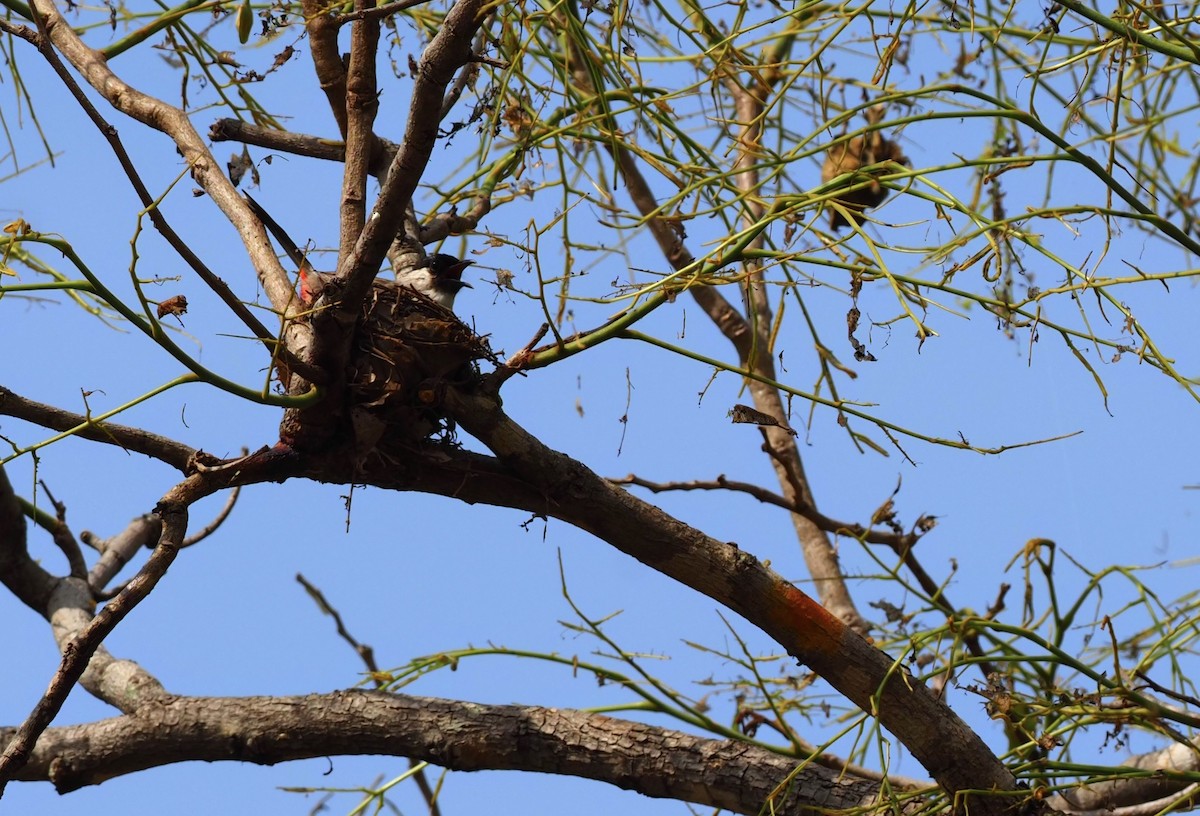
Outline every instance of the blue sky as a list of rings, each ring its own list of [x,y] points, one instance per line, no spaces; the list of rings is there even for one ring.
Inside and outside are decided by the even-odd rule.
[[[701,697],[700,679],[737,675],[738,669],[688,647],[685,641],[732,649],[723,613],[757,654],[778,649],[737,617],[561,522],[525,524],[525,514],[427,496],[358,489],[348,520],[341,486],[291,483],[250,487],[219,534],[184,552],[158,588],[106,642],[116,655],[138,661],[175,693],[194,695],[303,694],[353,686],[363,668],[293,578],[299,572],[322,589],[383,666],[398,666],[415,656],[476,644],[587,656],[598,644],[561,626],[572,614],[559,589],[559,558],[573,598],[593,618],[620,612],[605,628],[627,650],[655,654],[654,668],[683,692]],[[897,505],[903,521],[934,513],[940,525],[919,544],[924,565],[940,578],[958,563],[951,589],[958,604],[983,609],[993,600],[1005,566],[1030,538],[1049,537],[1087,566],[1162,564],[1146,579],[1168,600],[1195,587],[1196,517],[1195,399],[1129,353],[1120,360],[1084,349],[1109,389],[1107,409],[1090,375],[1046,330],[1030,352],[1027,333],[1010,340],[979,307],[929,316],[940,336],[918,346],[909,325],[867,327],[895,316],[896,301],[882,285],[864,290],[862,338],[879,361],[852,365],[859,378],[840,383],[843,396],[872,403],[872,412],[920,431],[991,447],[1083,431],[1060,442],[985,456],[904,440],[909,457],[857,452],[826,408],[802,429],[808,406],[797,401],[793,418],[820,508],[831,517],[865,521],[902,479]],[[748,401],[729,374],[709,386],[709,368],[633,342],[615,341],[507,384],[504,404],[511,415],[545,442],[609,476],[633,473],[655,480],[733,478],[774,485],[755,430],[727,421],[733,403]],[[66,236],[103,279],[126,292],[136,202],[103,142],[31,53],[21,66],[58,157],[5,182],[0,217]],[[101,324],[58,296],[42,300],[9,298],[0,303],[1,383],[27,397],[82,411],[82,389],[94,411],[120,404],[181,373],[177,363],[136,334]],[[379,757],[293,763],[269,769],[227,763],[161,768],[60,797],[46,784],[10,784],[3,803],[14,812],[50,815],[121,810],[134,816],[197,807],[229,813],[308,812],[315,799],[278,791],[279,786],[351,787],[402,772],[403,760]],[[110,536],[153,505],[178,477],[166,467],[115,449],[69,440],[42,451],[37,474],[68,507],[71,528]],[[429,676],[405,691],[477,701],[581,707],[613,705],[628,698],[558,667],[492,655]],[[274,442],[279,414],[197,386],[171,391],[121,417],[219,455]],[[523,812],[570,798],[574,811],[647,813],[682,809],[594,783],[518,774],[451,774],[444,789],[445,811]],[[192,305],[179,341],[215,370],[247,382],[261,381],[262,354],[154,234],[138,241],[140,275],[183,276],[159,291],[186,294]],[[663,494],[652,499],[686,522],[749,550],[803,585],[805,572],[787,516],[742,495]],[[338,167],[293,157],[262,165],[263,184],[254,194],[302,242],[334,243]],[[47,626],[4,592],[0,596],[6,666],[0,673],[0,724],[19,724],[39,697],[58,660]],[[457,311],[510,353],[532,337],[541,316],[531,303],[488,284],[501,267],[524,275],[519,255],[504,246],[482,253]],[[171,221],[244,296],[253,297],[252,272],[233,231],[184,179],[164,208]],[[1183,280],[1120,291],[1185,375],[1195,374],[1195,288]],[[729,358],[726,344],[683,297],[642,327],[707,354]],[[183,171],[168,140],[115,119],[154,190]],[[842,542],[842,558],[864,615],[871,600],[905,601],[853,542]],[[844,295],[832,289],[802,290],[826,343],[847,363]],[[789,381],[807,390],[817,372],[798,322],[782,338]],[[1195,265],[1129,231],[1109,253],[1137,264]],[[87,722],[116,714],[77,688],[57,723]],[[962,693],[954,704],[999,749],[1000,732],[984,720],[979,699]],[[939,147],[910,130],[905,148],[916,166],[937,163]],[[35,476],[28,455],[6,466],[19,492],[32,497]],[[4,418],[0,434],[23,445],[44,437],[43,432]],[[30,547],[49,569],[63,569],[46,536],[33,533]],[[919,201],[902,201],[883,212],[895,219],[932,217]],[[1094,249],[1085,238],[1051,237],[1079,262]],[[297,68],[293,80],[262,86],[267,98],[279,99],[308,75]],[[328,135],[332,127],[308,108],[294,126]],[[38,155],[34,130],[17,132],[21,163]],[[498,214],[486,226],[518,236],[524,222]],[[201,526],[221,503],[210,499],[192,510],[192,527]],[[1125,594],[1115,588],[1096,607],[1096,616],[1117,610]],[[1014,181],[1012,206],[1042,190]],[[1064,300],[1047,306],[1053,318],[1070,319],[1072,305]],[[979,134],[965,128],[954,135],[969,152]],[[407,785],[396,796],[410,812],[418,800]],[[920,775],[912,759],[900,759],[897,771]],[[605,280],[627,274],[620,266],[596,274]],[[172,84],[144,70],[165,95]],[[342,797],[332,811],[349,811],[353,797]],[[1081,582],[1067,570],[1064,591]],[[651,253],[643,266],[665,268]],[[213,115],[195,116],[202,130]]]

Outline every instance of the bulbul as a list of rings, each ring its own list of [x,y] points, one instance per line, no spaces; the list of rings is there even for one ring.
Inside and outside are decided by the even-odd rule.
[[[443,253],[435,253],[414,267],[400,270],[396,273],[396,280],[400,285],[409,287],[447,309],[452,309],[455,297],[462,288],[472,288],[470,284],[461,279],[462,272],[474,261],[464,261]],[[301,298],[307,302],[311,300],[320,284],[313,267],[283,228],[246,192],[245,197],[249,205],[259,219],[275,238],[293,263],[297,266],[301,280]]]
[[[466,268],[474,263],[470,260],[462,260],[444,253],[437,253],[427,257],[423,264],[396,272],[396,282],[426,295],[445,308],[452,309],[455,297],[462,288],[472,288],[471,284],[462,280],[461,275]]]

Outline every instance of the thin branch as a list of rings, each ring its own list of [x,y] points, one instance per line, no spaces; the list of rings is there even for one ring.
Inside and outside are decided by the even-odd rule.
[[[344,14],[333,15],[333,19],[339,26],[358,21],[369,21],[378,22],[401,11],[421,5],[427,4],[429,0],[400,0],[400,2],[395,2],[376,7],[369,6]]]
[[[309,50],[319,86],[324,91],[329,109],[335,121],[340,135],[344,140],[347,130],[346,95],[346,70],[338,43],[339,22],[328,12],[328,5],[318,0],[301,0],[309,43]]]
[[[365,665],[375,687],[380,690],[387,684],[383,677],[375,660],[373,648],[368,645],[361,643],[350,633],[337,609],[330,604],[323,592],[298,573],[296,579],[307,591],[322,612],[333,617],[338,635],[349,644]],[[411,757],[409,761],[413,774],[413,778],[421,792],[431,816],[440,816],[440,807],[437,801],[437,793],[430,785],[421,760]]]
[[[51,597],[60,581],[29,556],[26,517],[21,499],[15,494],[4,467],[0,465],[0,581],[22,602],[40,612],[45,609]]]
[[[608,478],[612,484],[632,484],[655,492],[705,490],[728,490],[745,493],[763,503],[770,504],[803,516],[828,533],[848,536],[867,543],[882,544],[899,551],[911,548],[922,536],[918,533],[897,533],[864,526],[856,522],[843,522],[824,515],[814,508],[792,501],[757,485],[728,479],[722,474],[714,480],[693,480],[685,482],[655,482],[630,474],[624,477]]]
[[[960,611],[948,598],[943,586],[935,582],[917,559],[914,549],[922,534],[915,532],[901,533],[887,532],[853,523],[841,522],[823,515],[814,508],[793,501],[753,484],[729,480],[722,475],[711,481],[696,480],[687,482],[655,482],[630,474],[625,477],[608,479],[612,484],[633,484],[655,492],[726,489],[745,493],[763,502],[801,515],[826,532],[838,535],[847,535],[864,542],[887,546],[900,558],[934,605],[949,615],[956,615]],[[977,659],[978,669],[984,677],[997,671],[995,664],[986,657],[987,653],[980,642],[978,633],[972,631],[964,634],[963,638],[971,654]]]
[[[55,510],[55,517],[47,529],[51,532],[52,539],[67,560],[71,578],[82,579],[87,576],[87,567],[79,543],[75,538],[66,522],[66,505],[55,498],[44,481],[39,480],[39,484]],[[33,505],[28,505],[28,511],[37,512]]]
[[[209,134],[213,141],[234,141],[259,146],[267,149],[315,159],[341,162],[345,161],[346,151],[344,142],[305,134],[297,134],[260,126],[234,119],[223,118],[218,120],[211,126]],[[419,229],[419,243],[427,246],[453,234],[458,235],[474,230],[491,209],[490,188],[484,187],[474,196],[468,209],[461,212],[443,212],[432,215]],[[397,144],[376,135],[369,164],[369,174],[383,182],[399,149]],[[460,73],[459,79],[468,75],[465,71]]]
[[[51,0],[34,0],[32,7],[40,29],[62,55],[111,106],[139,122],[170,137],[179,150],[193,180],[202,187],[238,230],[270,304],[282,315],[291,315],[298,306],[290,277],[280,264],[263,229],[230,181],[193,125],[187,113],[130,85],[114,72],[101,52],[87,46]],[[289,342],[304,346],[307,327],[295,321],[288,323]]]
[[[158,231],[175,251],[242,322],[262,341],[271,356],[279,355],[290,369],[311,380],[315,372],[281,345],[275,333],[266,328],[246,305],[221,278],[211,271],[185,241],[173,229],[159,207],[159,203],[150,193],[122,142],[116,128],[109,123],[87,97],[51,46],[48,37],[19,35],[35,45],[91,121],[108,143],[145,210]]]
[[[198,543],[216,532],[232,512],[240,496],[241,488],[235,485],[231,490],[226,502],[216,516],[206,525],[184,539],[180,548],[186,548]],[[248,455],[248,449],[243,448],[243,455]]]
[[[209,137],[214,141],[234,141],[292,155],[337,162],[345,162],[346,151],[345,142],[311,135],[278,130],[231,118],[220,118],[210,126]],[[379,179],[383,178],[398,148],[397,144],[376,136],[377,145],[372,154],[370,165],[370,174]]]
[[[88,574],[88,584],[93,594],[99,596],[108,584],[129,562],[139,552],[144,548],[154,546],[161,537],[162,527],[160,518],[153,514],[144,514],[134,519],[120,533],[104,542],[95,542],[101,547],[101,556]]]

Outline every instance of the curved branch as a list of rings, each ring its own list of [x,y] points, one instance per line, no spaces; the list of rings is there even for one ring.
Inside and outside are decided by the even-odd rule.
[[[162,520],[162,530],[157,546],[148,560],[117,596],[75,631],[65,624],[68,620],[79,624],[88,617],[85,610],[91,608],[91,596],[85,580],[71,579],[60,581],[48,600],[48,607],[41,611],[53,623],[62,654],[62,660],[48,688],[25,721],[15,732],[0,758],[0,795],[9,780],[23,767],[39,738],[60,710],[70,691],[88,670],[96,673],[97,667],[90,665],[105,638],[154,587],[173,561],[186,530],[187,516],[186,488],[177,487],[170,492],[156,511]]]
[[[453,770],[521,770],[567,775],[602,781],[652,797],[677,799],[745,814],[758,814],[766,807],[777,813],[878,807],[883,796],[879,785],[738,742],[702,738],[654,726],[575,711],[528,706],[480,704],[362,690],[298,697],[221,698],[175,697],[141,708],[135,715],[46,731],[19,779],[52,781],[61,794],[125,774],[182,761],[239,761],[265,764],[330,755],[393,755],[424,759]]]
[[[75,435],[84,439],[116,445],[125,450],[143,454],[183,471],[196,450],[179,442],[135,427],[106,422],[93,422],[90,417],[28,399],[0,385],[0,414],[14,417],[55,431],[64,432],[77,428]]]

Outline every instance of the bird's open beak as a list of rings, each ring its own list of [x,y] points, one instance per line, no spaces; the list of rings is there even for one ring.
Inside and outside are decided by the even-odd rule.
[[[473,265],[474,261],[470,260],[462,260],[447,269],[444,273],[455,279],[459,279],[468,266]],[[468,287],[473,288],[469,283],[464,282],[463,285]]]

